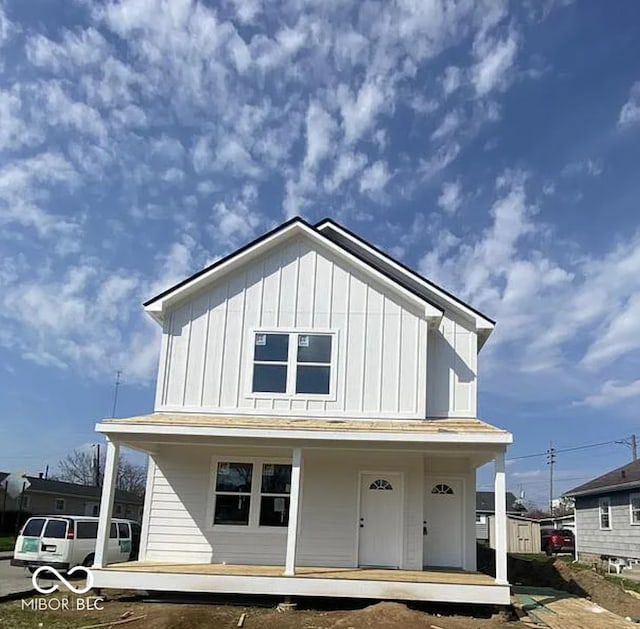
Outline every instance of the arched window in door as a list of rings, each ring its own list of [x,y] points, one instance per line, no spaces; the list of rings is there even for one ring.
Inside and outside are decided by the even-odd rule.
[[[431,491],[432,494],[448,495],[452,495],[455,493],[450,486],[446,484],[436,484]]]
[[[372,490],[393,490],[392,485],[387,480],[383,479],[377,479],[370,484],[369,489]]]

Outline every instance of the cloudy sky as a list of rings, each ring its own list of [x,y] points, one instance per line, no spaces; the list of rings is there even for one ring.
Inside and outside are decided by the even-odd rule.
[[[623,439],[638,429],[640,390],[640,8],[634,0],[604,3],[405,0],[305,1],[226,0],[214,5],[185,0],[100,2],[3,1],[0,12],[0,469],[39,471],[73,447],[94,442],[93,423],[111,412],[115,371],[124,371],[117,414],[145,413],[152,409],[158,330],[143,314],[140,301],[295,214],[313,220],[331,216],[499,320],[496,331],[482,353],[480,416],[515,433],[511,458],[545,451],[552,439],[557,449]],[[558,454],[558,489],[566,489],[626,460],[631,454],[623,443]],[[548,486],[544,456],[512,461],[508,486],[543,503]]]

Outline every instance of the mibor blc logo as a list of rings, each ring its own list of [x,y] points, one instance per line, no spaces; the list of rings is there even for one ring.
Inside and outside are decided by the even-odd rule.
[[[53,583],[47,587],[42,586],[37,582],[40,575],[45,576],[45,573],[49,573],[54,576],[72,592],[76,594],[84,594],[92,588],[94,579],[92,573],[88,568],[81,566],[77,566],[66,572],[69,576],[82,571],[86,576],[86,585],[83,587],[76,587],[71,583],[55,568],[48,566],[41,566],[35,570],[32,576],[32,583],[37,592],[41,594],[51,594],[59,589],[59,584]]]

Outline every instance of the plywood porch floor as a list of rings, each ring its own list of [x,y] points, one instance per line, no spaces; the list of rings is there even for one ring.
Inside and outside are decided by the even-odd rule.
[[[295,577],[399,582],[432,583],[459,585],[495,585],[494,578],[485,574],[460,570],[430,569],[419,571],[367,568],[301,567],[297,567]],[[284,566],[233,565],[227,564],[183,564],[149,561],[132,561],[123,563],[111,564],[102,569],[132,572],[145,572],[179,574],[218,575],[256,577],[283,577]]]

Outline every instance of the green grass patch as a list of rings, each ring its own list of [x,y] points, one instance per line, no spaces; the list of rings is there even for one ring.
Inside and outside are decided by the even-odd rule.
[[[13,551],[15,543],[15,540],[13,536],[3,536],[5,537],[0,536],[0,551]]]
[[[640,582],[620,576],[615,575],[611,574],[604,574],[605,579],[621,587],[626,590],[631,590],[640,593]]]

